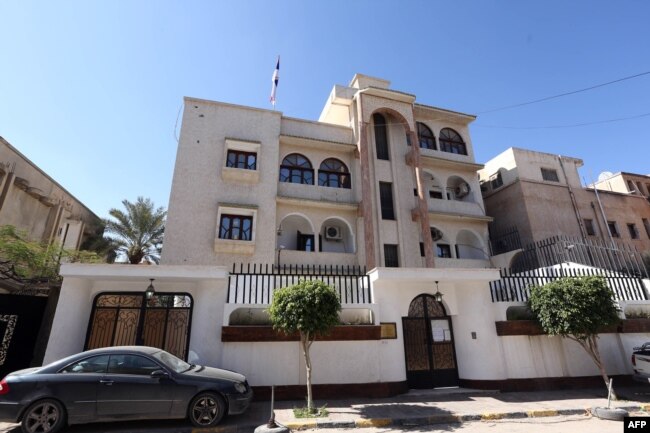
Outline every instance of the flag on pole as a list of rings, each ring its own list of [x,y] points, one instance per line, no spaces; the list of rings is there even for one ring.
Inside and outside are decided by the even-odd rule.
[[[279,78],[280,60],[280,56],[278,56],[276,67],[273,74],[272,79],[272,89],[270,98],[270,102],[271,102],[274,108],[275,108],[276,98],[276,92],[278,84]]]

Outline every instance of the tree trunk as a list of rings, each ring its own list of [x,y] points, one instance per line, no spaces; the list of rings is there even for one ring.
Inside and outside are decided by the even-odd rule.
[[[314,409],[313,406],[312,388],[311,381],[311,363],[309,351],[310,348],[309,335],[310,334],[301,332],[300,335],[302,348],[305,361],[306,369],[307,395],[307,408],[309,413],[312,413]]]
[[[597,366],[604,381],[606,389],[609,389],[609,378],[605,370],[604,365],[601,359],[600,355],[597,341],[598,337],[597,335],[591,335],[585,340],[574,339],[574,341],[578,342],[587,352]],[[611,397],[614,401],[618,399],[614,390],[614,388],[612,385]]]

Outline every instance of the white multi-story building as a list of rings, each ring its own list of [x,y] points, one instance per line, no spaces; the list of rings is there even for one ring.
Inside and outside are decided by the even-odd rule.
[[[488,225],[476,172],[484,166],[476,163],[468,126],[474,116],[416,103],[415,96],[390,89],[388,81],[357,74],[348,86],[334,86],[318,121],[287,118],[279,112],[186,97],[160,266],[96,265],[64,265],[64,284],[45,361],[87,348],[119,344],[145,344],[165,348],[193,362],[241,371],[257,387],[282,384],[284,395],[301,396],[305,377],[302,355],[294,338],[273,332],[266,312],[276,287],[295,283],[300,278],[320,278],[333,285],[342,298],[341,326],[312,347],[313,382],[341,395],[388,395],[416,388],[457,385],[509,389],[557,382],[575,376],[598,375],[596,367],[570,343],[503,325],[509,305],[523,306],[526,280],[493,287],[488,283],[501,279],[497,267],[506,265],[515,253],[490,258],[488,250]],[[636,343],[613,333],[601,345],[611,372],[629,373],[628,354],[619,351]],[[643,286],[632,291],[636,298],[644,298]],[[145,288],[154,289],[156,294],[145,296]]]
[[[334,86],[318,122],[284,117],[280,112],[187,98],[170,201],[162,264],[229,265],[234,262],[249,263],[355,265],[395,267],[490,267],[487,243],[487,223],[476,173],[482,166],[475,163],[468,126],[474,116],[415,103],[415,96],[390,89],[387,81],[356,74],[348,87]]]

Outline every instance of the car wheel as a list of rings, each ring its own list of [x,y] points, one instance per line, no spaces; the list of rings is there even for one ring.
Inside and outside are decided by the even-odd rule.
[[[191,402],[189,408],[189,417],[192,424],[197,427],[211,427],[217,425],[221,420],[225,414],[225,404],[223,398],[215,393],[207,392],[197,395]]]
[[[54,433],[59,431],[64,427],[66,415],[63,405],[58,401],[51,399],[43,399],[35,402],[27,408],[22,418],[21,428],[23,433]]]

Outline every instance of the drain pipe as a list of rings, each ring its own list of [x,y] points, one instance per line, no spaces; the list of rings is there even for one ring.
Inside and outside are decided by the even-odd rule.
[[[584,223],[582,219],[576,202],[575,195],[568,179],[561,155],[557,156],[566,184],[568,188],[569,194],[574,212],[577,219],[581,237],[583,241],[586,241],[586,231],[584,227]]]

